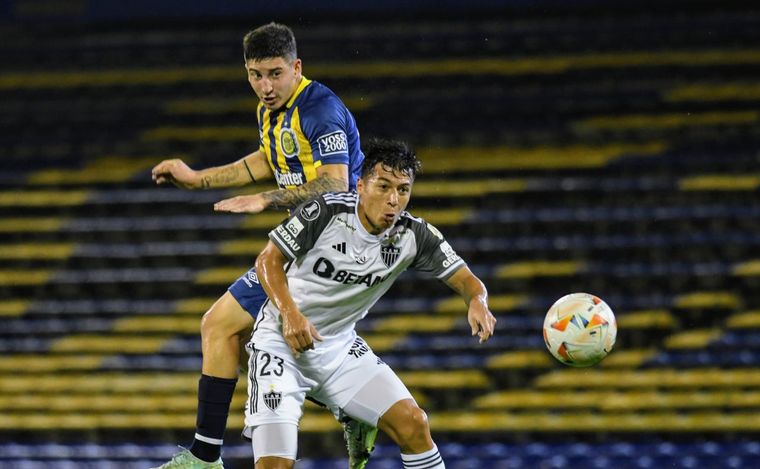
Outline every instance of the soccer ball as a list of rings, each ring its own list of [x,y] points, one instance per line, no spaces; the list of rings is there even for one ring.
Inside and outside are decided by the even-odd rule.
[[[562,297],[553,304],[546,315],[543,328],[543,334],[546,345],[549,351],[556,359],[565,364],[576,367],[588,367],[597,363],[610,353],[615,343],[617,332],[617,323],[613,312],[609,306],[599,298],[593,295],[585,293],[573,293]]]

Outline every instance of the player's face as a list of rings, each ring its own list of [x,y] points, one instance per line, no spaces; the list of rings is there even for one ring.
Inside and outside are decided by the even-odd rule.
[[[268,110],[275,110],[284,106],[296,90],[301,78],[301,62],[299,58],[291,62],[282,57],[277,57],[258,60],[250,60],[246,61],[248,80],[256,95]]]
[[[373,172],[364,178],[360,178],[357,184],[357,191],[360,196],[358,210],[359,219],[370,234],[379,234],[393,226],[398,219],[401,211],[405,210],[410,199],[413,180],[408,174],[384,168],[382,164],[378,162]]]

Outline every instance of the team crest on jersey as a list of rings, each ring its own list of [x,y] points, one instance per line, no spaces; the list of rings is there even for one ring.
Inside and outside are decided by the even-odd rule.
[[[289,128],[283,128],[280,133],[280,141],[282,150],[284,154],[288,159],[295,156],[299,153],[299,149],[295,132]]]
[[[265,404],[270,410],[275,411],[279,406],[281,402],[282,396],[282,392],[277,392],[271,389],[270,392],[264,394],[263,399]]]
[[[391,245],[381,246],[381,258],[386,266],[390,268],[398,259],[400,254],[401,249]]]
[[[315,200],[306,206],[301,209],[300,214],[304,220],[309,221],[313,221],[319,216],[320,212],[320,207],[319,203]]]

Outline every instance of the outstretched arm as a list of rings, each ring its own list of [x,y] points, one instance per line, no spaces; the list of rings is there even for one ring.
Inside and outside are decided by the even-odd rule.
[[[264,210],[276,210],[291,209],[312,198],[325,192],[348,190],[348,167],[343,164],[328,164],[320,166],[317,170],[317,178],[293,189],[278,189],[257,194],[234,197],[220,201],[213,206],[216,211],[225,211],[237,213],[258,213]]]
[[[455,272],[446,282],[451,288],[463,297],[465,303],[468,307],[468,323],[471,325],[472,336],[478,335],[480,343],[486,342],[494,332],[496,319],[490,311],[488,307],[488,293],[483,283],[472,273],[468,267],[464,266]]]
[[[162,161],[152,169],[152,179],[158,184],[172,183],[178,187],[185,189],[202,189],[223,188],[241,186],[274,177],[272,171],[263,152],[258,150],[234,162],[226,165],[199,170],[193,170],[182,159],[170,159]]]
[[[297,306],[289,291],[285,268],[287,260],[282,251],[270,240],[264,249],[256,259],[256,273],[269,298],[280,312],[283,322],[283,328],[282,332],[285,340],[297,359],[302,352],[314,348],[314,340],[322,341],[322,338],[316,329],[300,311]]]

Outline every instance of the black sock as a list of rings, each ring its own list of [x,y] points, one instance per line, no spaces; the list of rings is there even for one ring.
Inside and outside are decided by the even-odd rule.
[[[199,381],[198,396],[198,402],[195,438],[190,448],[191,453],[200,459],[209,462],[216,461],[220,456],[230,406],[237,380],[202,375]]]

